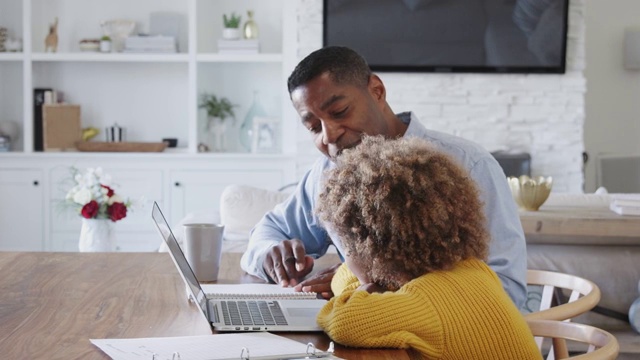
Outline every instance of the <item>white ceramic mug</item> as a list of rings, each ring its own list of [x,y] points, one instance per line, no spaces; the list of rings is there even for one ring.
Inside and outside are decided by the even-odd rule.
[[[184,224],[184,239],[185,255],[195,275],[199,282],[217,281],[221,259],[224,225],[207,223]]]

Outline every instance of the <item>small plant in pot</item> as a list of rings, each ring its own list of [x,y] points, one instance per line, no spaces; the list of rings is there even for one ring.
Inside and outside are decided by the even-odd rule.
[[[223,38],[229,40],[235,40],[240,39],[241,35],[240,26],[241,20],[241,16],[236,14],[237,13],[233,12],[228,17],[227,14],[223,14],[223,22],[224,26],[223,33]]]
[[[110,52],[111,50],[111,39],[109,36],[105,35],[103,36],[102,36],[100,40],[99,47],[101,52]]]
[[[235,119],[235,114],[233,109],[236,105],[232,104],[227,98],[222,97],[218,98],[216,95],[204,93],[201,96],[199,104],[199,108],[206,110],[207,116],[206,131],[213,135],[213,144],[212,149],[215,151],[224,151],[226,146],[224,135],[226,128],[227,118]]]

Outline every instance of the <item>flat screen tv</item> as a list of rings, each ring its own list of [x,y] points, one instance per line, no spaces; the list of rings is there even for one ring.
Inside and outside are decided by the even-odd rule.
[[[568,13],[568,0],[324,0],[323,17],[323,46],[335,45],[351,47],[363,55],[374,71],[421,72],[543,73],[565,73],[565,66]]]

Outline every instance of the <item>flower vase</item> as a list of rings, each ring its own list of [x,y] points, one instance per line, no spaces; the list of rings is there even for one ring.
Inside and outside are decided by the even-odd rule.
[[[240,129],[239,139],[241,144],[248,152],[252,152],[253,138],[254,117],[266,117],[267,115],[260,102],[259,95],[259,91],[254,91],[253,102],[242,123]]]
[[[211,135],[212,139],[212,144],[211,149],[216,152],[224,152],[226,149],[226,140],[225,136],[226,128],[226,123],[224,119],[218,118],[209,118],[209,131]]]
[[[83,218],[79,241],[79,252],[112,252],[116,250],[116,240],[114,226],[114,222],[109,219],[89,219]]]
[[[249,10],[248,12],[247,10],[248,19],[246,23],[244,24],[243,33],[245,39],[257,39],[258,37],[258,28],[256,23],[253,18],[253,11]]]

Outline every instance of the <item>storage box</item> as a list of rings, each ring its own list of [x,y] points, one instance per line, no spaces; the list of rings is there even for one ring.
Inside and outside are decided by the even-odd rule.
[[[82,136],[80,112],[80,105],[58,104],[47,104],[43,106],[43,133],[44,151],[53,151],[76,150],[76,142],[82,140]]]

